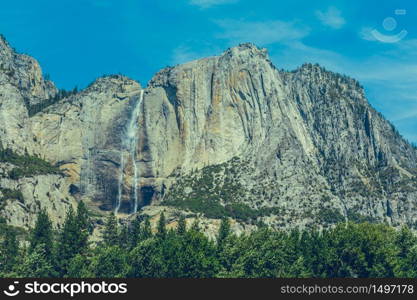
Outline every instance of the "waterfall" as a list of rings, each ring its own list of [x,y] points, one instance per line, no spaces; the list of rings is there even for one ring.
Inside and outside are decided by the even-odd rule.
[[[136,152],[138,140],[138,120],[144,92],[142,89],[140,92],[139,101],[137,101],[136,105],[132,113],[127,131],[127,135],[128,143],[134,170],[133,190],[134,192],[134,207],[133,212],[135,213],[137,212],[138,202],[137,183],[138,185],[138,173],[136,161]]]
[[[118,191],[118,196],[115,210],[115,214],[117,214],[120,208],[121,202],[123,185],[124,173],[124,160],[123,151],[121,151],[120,154],[120,165],[119,172]]]
[[[137,189],[138,181],[138,170],[136,162],[136,152],[138,140],[138,122],[140,111],[141,103],[142,105],[144,91],[141,89],[139,98],[135,105],[126,128],[125,134],[122,141],[122,146],[121,153],[119,174],[118,193],[118,197],[115,212],[116,214],[120,209],[123,187],[123,182],[124,178],[123,174],[125,165],[123,153],[126,151],[128,152],[131,158],[133,166],[134,176],[132,187],[133,189],[133,199],[134,203],[133,208],[133,213],[137,213],[138,203],[138,193]]]
[[[92,188],[94,185],[94,177],[93,173],[94,167],[94,154],[92,154],[92,150],[91,148],[87,148],[85,156],[85,161],[83,164],[83,171],[81,174],[81,190],[84,195],[86,195],[91,196],[92,192]]]

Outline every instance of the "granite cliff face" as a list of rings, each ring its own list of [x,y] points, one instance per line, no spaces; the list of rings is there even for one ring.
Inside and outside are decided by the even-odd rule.
[[[259,219],[278,226],[325,223],[347,219],[390,222],[394,225],[406,223],[412,226],[416,221],[416,174],[417,168],[416,149],[403,140],[391,125],[369,105],[358,82],[352,79],[329,72],[316,65],[307,64],[292,72],[279,71],[272,65],[265,50],[246,44],[228,50],[220,56],[196,61],[173,68],[163,70],[152,79],[147,89],[144,104],[144,138],[147,148],[142,150],[147,179],[175,178],[173,187],[164,194],[165,203],[177,203],[184,199],[191,201],[195,198],[220,201],[222,205],[244,203],[252,209],[270,208]]]
[[[83,91],[68,98],[64,99],[42,111],[31,118],[33,132],[44,157],[48,160],[56,164],[69,175],[68,179],[71,183],[71,193],[77,199],[85,199],[102,209],[109,210],[114,208],[118,186],[120,159],[120,152],[122,148],[122,138],[126,122],[129,117],[130,110],[140,91],[140,84],[121,76],[113,76],[99,79]],[[130,172],[129,161],[124,172]]]
[[[306,64],[292,72],[278,70],[272,64],[265,49],[260,49],[251,44],[243,44],[227,50],[219,56],[194,61],[159,71],[144,90],[138,83],[123,76],[101,77],[82,91],[52,102],[47,100],[56,97],[57,91],[52,82],[43,79],[38,65],[33,59],[16,53],[1,39],[0,44],[0,124],[0,139],[4,148],[10,148],[16,153],[39,156],[61,169],[61,174],[45,174],[13,179],[3,177],[0,181],[1,189],[21,190],[28,183],[32,189],[41,188],[43,196],[38,196],[39,207],[55,206],[57,202],[71,205],[82,198],[99,212],[117,210],[121,218],[135,211],[135,203],[141,209],[138,214],[151,214],[164,208],[175,216],[179,210],[194,217],[197,212],[213,219],[225,214],[244,224],[257,224],[261,222],[278,227],[327,225],[346,220],[386,222],[396,225],[406,224],[417,228],[417,150],[403,139],[389,123],[369,105],[362,89],[357,81],[328,71],[316,65]],[[27,226],[30,222],[16,220],[14,206],[32,201],[32,192],[24,192],[22,202],[6,200],[2,213],[18,226]],[[29,114],[28,107],[44,102],[49,104],[34,114]],[[52,178],[60,183],[58,188]],[[8,163],[0,163],[5,169]]]
[[[61,222],[65,216],[66,209],[71,202],[68,192],[68,185],[63,175],[59,174],[34,171],[24,167],[26,176],[17,176],[18,172],[11,172],[15,169],[21,171],[24,164],[28,165],[29,159],[23,159],[24,155],[42,155],[42,149],[38,147],[32,128],[32,122],[29,116],[28,107],[39,103],[56,95],[57,90],[52,82],[43,79],[41,70],[36,60],[28,56],[16,53],[7,43],[4,38],[0,37],[0,143],[1,149],[10,149],[10,153],[2,153],[2,159],[0,163],[0,199],[1,215],[5,217],[9,224],[24,227],[32,226],[35,221],[34,215],[41,209],[45,208],[56,223]],[[15,154],[13,158],[11,152]]]

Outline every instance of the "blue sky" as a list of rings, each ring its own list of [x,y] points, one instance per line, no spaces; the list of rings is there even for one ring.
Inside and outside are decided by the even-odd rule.
[[[407,0],[352,1],[322,0],[318,1],[296,0],[288,1],[262,0],[47,0],[11,0],[0,3],[0,31],[17,50],[31,55],[38,59],[43,69],[60,88],[84,87],[97,77],[105,74],[122,73],[145,84],[156,71],[168,65],[173,65],[202,57],[221,53],[224,49],[242,42],[252,42],[268,49],[273,62],[278,68],[293,69],[305,62],[319,63],[329,69],[357,78],[365,88],[371,104],[391,121],[408,140],[417,142],[417,1]]]

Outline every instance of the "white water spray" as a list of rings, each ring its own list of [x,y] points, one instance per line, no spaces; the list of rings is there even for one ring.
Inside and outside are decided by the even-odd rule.
[[[138,190],[137,192],[138,178],[139,176],[136,161],[136,151],[138,140],[138,122],[144,91],[141,89],[139,98],[133,110],[128,124],[127,125],[125,136],[122,143],[121,160],[120,169],[119,182],[118,199],[115,210],[115,213],[118,213],[121,203],[124,176],[123,175],[125,165],[123,153],[125,149],[128,151],[131,157],[133,166],[134,176],[132,187],[133,189],[133,199],[134,197],[133,213],[136,213],[138,208]]]
[[[117,214],[120,208],[121,202],[123,185],[124,173],[124,160],[123,151],[121,151],[120,154],[120,163],[119,172],[118,191],[118,196],[115,210],[115,214]]]
[[[133,111],[132,116],[130,120],[127,132],[127,136],[129,143],[129,148],[131,155],[134,171],[134,179],[133,183],[134,195],[134,208],[133,212],[136,213],[138,206],[138,195],[137,191],[138,179],[138,171],[136,161],[136,151],[138,140],[138,120],[140,112],[140,108],[142,103],[144,91],[141,89],[139,100],[136,105]]]

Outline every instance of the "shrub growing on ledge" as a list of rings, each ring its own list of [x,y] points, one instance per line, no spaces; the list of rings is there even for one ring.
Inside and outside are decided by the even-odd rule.
[[[266,216],[272,214],[277,214],[280,212],[278,208],[265,208],[255,209],[244,203],[233,202],[223,206],[218,199],[187,198],[185,199],[178,199],[166,200],[161,204],[179,208],[185,210],[189,210],[196,213],[203,213],[207,218],[220,219],[228,217],[246,222],[251,221],[256,221],[258,217]]]
[[[29,155],[28,154],[22,155],[16,154],[10,149],[3,149],[0,143],[0,162],[6,162],[16,166],[15,168],[10,171],[9,176],[12,179],[18,179],[24,177],[28,177],[36,175],[49,174],[57,174],[61,173],[58,167],[54,166],[48,162],[38,157]]]
[[[17,200],[22,203],[25,201],[21,192],[17,190],[7,189],[0,189],[0,192],[1,190],[3,196],[0,199],[0,201],[3,201],[9,199],[13,199]]]
[[[0,188],[0,191],[2,195],[0,198],[0,209],[1,211],[4,207],[6,203],[5,201],[8,200],[16,200],[22,203],[24,203],[24,200],[23,195],[20,190],[15,190],[4,188]]]

